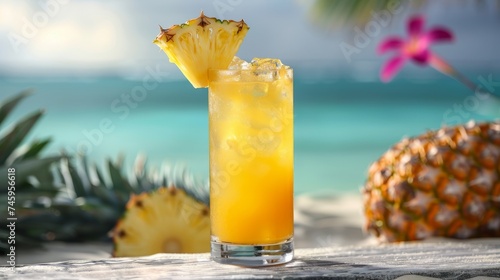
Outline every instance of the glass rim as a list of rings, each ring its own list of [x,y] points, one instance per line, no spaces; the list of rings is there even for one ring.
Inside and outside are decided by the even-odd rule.
[[[292,72],[293,74],[293,68],[289,67],[285,67],[287,68],[264,69],[228,69],[214,68],[210,68],[208,69],[208,73],[217,73],[221,74],[228,73],[226,74],[233,73],[241,73],[256,72],[256,71],[260,74],[268,73],[272,72],[281,71],[286,71],[287,73]]]
[[[266,69],[261,70],[251,69],[218,69],[214,68],[208,69],[208,77],[209,83],[212,82],[270,82],[282,80],[293,80],[293,69],[290,67],[286,68]],[[267,75],[268,77],[262,77]],[[262,78],[259,78],[260,75]]]

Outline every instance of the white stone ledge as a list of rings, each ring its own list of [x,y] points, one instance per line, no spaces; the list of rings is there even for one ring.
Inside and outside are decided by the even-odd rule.
[[[85,261],[69,261],[19,266],[12,273],[8,267],[0,267],[0,278],[17,279],[182,279],[397,279],[429,279],[416,276],[433,277],[443,279],[469,279],[480,276],[485,277],[500,277],[500,239],[488,239],[488,242],[414,242],[397,244],[345,246],[296,250],[295,260],[287,265],[263,268],[247,268],[218,264],[210,261],[208,254],[161,254],[137,258],[113,258]]]

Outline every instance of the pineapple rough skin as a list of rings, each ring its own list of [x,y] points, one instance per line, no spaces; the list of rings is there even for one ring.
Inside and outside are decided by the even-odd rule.
[[[367,181],[362,191],[364,196],[365,229],[373,234],[381,241],[387,242],[417,240],[435,236],[456,238],[495,237],[500,236],[500,122],[494,122],[478,124],[471,122],[466,125],[445,128],[435,131],[431,131],[417,137],[405,139],[395,145],[370,167]]]

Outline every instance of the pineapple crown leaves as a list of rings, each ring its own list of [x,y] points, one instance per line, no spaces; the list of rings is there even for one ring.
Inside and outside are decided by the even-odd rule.
[[[148,192],[163,186],[174,186],[185,191],[191,196],[198,201],[208,205],[208,186],[196,181],[186,168],[179,165],[164,164],[158,169],[154,169],[148,170],[146,157],[138,154],[131,172],[123,172],[124,159],[121,155],[115,161],[108,159],[105,164],[108,172],[104,172],[94,164],[89,164],[87,158],[83,155],[75,156],[72,161],[66,158],[61,160],[57,172],[58,183],[67,188],[66,192],[71,199],[81,198],[85,199],[92,198],[97,198],[115,206],[124,205],[124,201],[129,199],[130,194],[138,194],[142,192]]]
[[[208,206],[208,185],[199,184],[189,173],[186,169],[177,165],[164,165],[159,169],[148,170],[145,157],[139,155],[131,172],[123,172],[123,156],[114,161],[108,159],[105,164],[107,172],[103,171],[94,164],[89,164],[84,155],[79,155],[72,158],[65,157],[59,163],[55,171],[56,183],[62,187],[62,195],[51,201],[49,208],[55,211],[52,215],[59,222],[51,224],[50,231],[54,233],[55,239],[60,240],[85,240],[105,237],[123,215],[130,197],[142,193],[150,193],[162,187],[171,186],[183,190],[190,196]],[[45,214],[46,218],[50,215]]]
[[[18,211],[20,217],[17,227],[20,234],[32,240],[45,241],[57,240],[64,241],[109,240],[109,233],[120,218],[124,215],[127,203],[131,196],[155,191],[162,187],[168,186],[183,190],[190,196],[208,206],[208,185],[204,185],[197,182],[183,166],[165,164],[161,168],[148,170],[144,156],[138,156],[132,172],[124,172],[122,157],[114,161],[108,159],[105,164],[108,170],[100,169],[95,163],[89,163],[85,155],[78,155],[70,158],[64,151],[63,156],[53,168],[54,183],[59,191],[58,195],[54,197],[42,196],[32,196],[22,200],[26,202],[24,207]]]

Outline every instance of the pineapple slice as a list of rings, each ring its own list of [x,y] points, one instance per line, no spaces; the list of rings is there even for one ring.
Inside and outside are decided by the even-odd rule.
[[[231,20],[220,20],[214,17],[206,17],[202,11],[198,18],[192,19],[181,25],[174,25],[167,29],[163,29],[160,25],[160,33],[153,42],[161,48],[167,55],[172,63],[176,64],[183,74],[191,83],[196,88],[208,87],[208,69],[226,69],[229,65],[239,48],[249,28],[247,24],[242,20],[238,22]]]
[[[466,125],[445,128],[401,141],[394,146],[370,167],[368,178],[363,190],[364,196],[364,212],[366,220],[365,229],[372,233],[382,241],[399,241],[418,240],[434,236],[440,236],[460,239],[478,237],[500,237],[500,122],[494,122],[478,124],[472,122]]]
[[[151,193],[143,193],[132,196],[127,204],[125,214],[112,231],[114,248],[113,257],[127,257],[144,256],[159,253],[201,253],[210,251],[210,234],[209,207],[187,195],[185,191],[172,186],[160,188]]]

